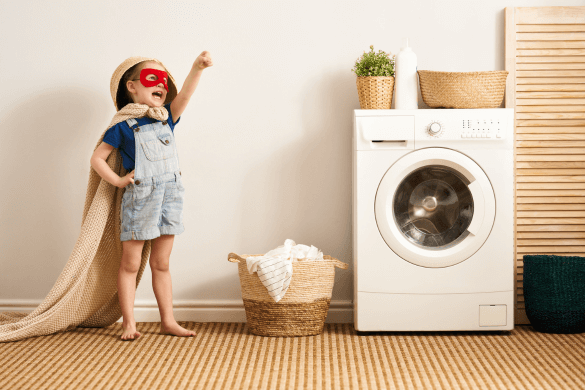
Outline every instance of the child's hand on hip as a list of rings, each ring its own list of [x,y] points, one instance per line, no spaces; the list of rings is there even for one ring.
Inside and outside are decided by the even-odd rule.
[[[203,51],[196,59],[193,65],[193,67],[199,70],[202,70],[213,65],[213,62],[209,52],[207,51]]]
[[[128,184],[133,183],[134,183],[134,174],[135,170],[132,171],[123,177],[120,177],[117,187],[122,188],[126,187]]]

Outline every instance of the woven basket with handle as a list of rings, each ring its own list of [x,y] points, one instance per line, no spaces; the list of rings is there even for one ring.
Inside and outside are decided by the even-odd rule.
[[[496,108],[500,106],[504,96],[506,79],[508,71],[459,72],[443,72],[423,70],[418,70],[422,98],[425,104],[433,108],[458,108],[462,109],[481,108]]]
[[[262,283],[256,273],[249,274],[245,258],[252,256],[263,256],[261,255],[244,255],[240,256],[231,252],[228,256],[228,261],[238,263],[238,269],[244,305],[249,329],[251,333],[262,336],[303,336],[320,334],[323,330],[324,323],[329,309],[334,282],[335,268],[347,269],[349,265],[329,256],[325,255],[323,260],[293,261],[293,273],[290,285],[283,298],[278,303],[269,295],[266,288]]]

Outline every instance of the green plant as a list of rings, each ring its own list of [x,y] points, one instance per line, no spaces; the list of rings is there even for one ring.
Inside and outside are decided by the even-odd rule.
[[[370,52],[365,53],[356,60],[354,67],[352,70],[358,77],[379,76],[385,76],[387,77],[394,76],[395,57],[389,53],[385,53],[384,51],[380,50],[376,53],[372,44],[370,47]]]

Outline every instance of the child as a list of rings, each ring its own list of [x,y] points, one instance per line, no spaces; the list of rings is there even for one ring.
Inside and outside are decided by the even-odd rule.
[[[141,262],[141,255],[145,240],[153,240],[150,258],[153,288],[158,304],[161,317],[161,333],[179,336],[192,336],[196,334],[180,326],[174,318],[172,307],[172,289],[169,268],[169,259],[175,235],[183,232],[182,209],[184,191],[173,131],[195,90],[204,69],[213,65],[210,54],[205,50],[196,59],[178,95],[174,80],[158,60],[148,60],[141,57],[130,58],[120,65],[112,78],[112,96],[120,117],[127,118],[109,128],[91,158],[91,166],[107,182],[125,190],[122,199],[120,215],[121,225],[122,257],[118,274],[118,291],[123,320],[122,340],[131,340],[142,336],[137,330],[133,312],[136,285],[136,278]],[[123,166],[129,174],[119,177],[105,161],[114,148],[118,148],[122,156]]]

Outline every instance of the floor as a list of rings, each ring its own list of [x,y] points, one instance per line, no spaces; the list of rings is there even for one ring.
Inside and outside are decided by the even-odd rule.
[[[144,335],[136,341],[120,341],[121,324],[117,323],[105,328],[79,328],[69,332],[0,344],[0,389],[314,389],[585,389],[585,334],[562,335],[538,333],[529,326],[518,326],[511,332],[371,333],[357,333],[351,324],[326,324],[322,334],[308,337],[263,337],[250,334],[245,323],[207,323],[181,322],[182,326],[195,330],[199,334],[192,339],[158,335],[160,323],[138,323],[138,329]]]

